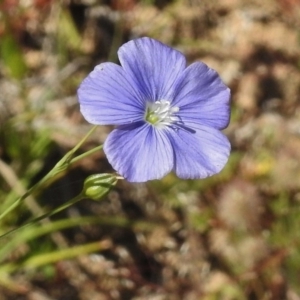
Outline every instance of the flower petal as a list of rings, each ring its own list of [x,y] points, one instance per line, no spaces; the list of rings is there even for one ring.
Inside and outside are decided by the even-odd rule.
[[[122,46],[119,50],[118,53],[119,58],[124,70],[139,82],[139,88],[146,97],[146,101],[166,100],[170,100],[170,96],[172,95],[173,84],[181,72],[185,69],[186,63],[185,57],[179,52],[165,45],[160,42],[150,38],[145,37],[130,41]]]
[[[221,171],[228,159],[230,152],[230,144],[226,136],[221,133],[220,131],[210,127],[192,124],[188,124],[189,130],[181,129],[167,131],[174,150],[175,159],[174,166],[174,170],[178,177],[185,179],[196,179],[205,178]]]
[[[135,82],[128,77],[120,66],[112,63],[104,63],[97,66],[96,67],[81,84],[78,90],[78,97],[79,99],[81,112],[85,118],[89,123],[103,125],[115,125],[126,124],[142,120],[144,115],[144,111],[145,103],[141,102],[143,97],[139,94],[139,90],[135,87]]]
[[[134,124],[121,126],[110,133],[104,144],[104,151],[110,163],[115,170],[127,180],[133,182],[143,182],[155,179],[160,179],[172,170],[173,166],[173,151],[170,143],[164,131],[156,129],[152,126],[143,122],[139,122]]]
[[[228,126],[230,118],[230,90],[221,80],[218,73],[201,62],[196,62],[188,67],[182,74],[176,83],[174,98],[172,104],[179,107],[180,111],[179,114],[183,122],[188,121],[213,127],[217,129],[223,129]]]

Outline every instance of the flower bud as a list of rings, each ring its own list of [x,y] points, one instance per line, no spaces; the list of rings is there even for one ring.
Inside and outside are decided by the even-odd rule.
[[[84,197],[90,198],[94,200],[97,200],[101,198],[108,193],[113,186],[115,186],[118,180],[117,176],[113,174],[103,173],[105,174],[95,174],[88,177],[86,179],[84,182],[84,185],[82,193]]]

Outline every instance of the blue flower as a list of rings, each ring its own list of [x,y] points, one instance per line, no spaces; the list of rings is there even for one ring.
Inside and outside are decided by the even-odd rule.
[[[121,66],[110,62],[99,64],[83,81],[78,90],[81,113],[89,123],[101,125],[115,125],[116,127],[108,136],[104,144],[104,150],[108,160],[114,169],[127,180],[133,182],[144,182],[150,180],[159,179],[173,170],[179,178],[190,179],[204,178],[217,173],[223,168],[228,159],[230,151],[230,143],[220,130],[228,126],[230,115],[230,89],[224,85],[217,73],[201,62],[196,62],[187,67],[185,58],[183,54],[153,39],[145,37],[130,41],[119,48],[118,55]]]

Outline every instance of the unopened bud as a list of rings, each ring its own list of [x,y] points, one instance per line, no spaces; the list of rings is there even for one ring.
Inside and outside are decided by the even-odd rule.
[[[112,174],[105,173],[103,174],[98,174],[92,175],[86,178],[83,189],[82,194],[86,197],[90,198],[94,200],[97,200],[101,198],[109,192],[112,187],[116,185],[118,178],[116,175]]]

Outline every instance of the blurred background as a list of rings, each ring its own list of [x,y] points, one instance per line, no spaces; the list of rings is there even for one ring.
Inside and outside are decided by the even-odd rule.
[[[233,145],[229,162],[220,174],[204,180],[179,180],[172,173],[162,180],[141,184],[129,184],[122,180],[102,201],[85,200],[52,218],[0,239],[0,300],[109,300],[114,299],[185,300],[300,300],[300,0],[294,0],[72,0],[0,0],[0,213],[8,207],[31,186],[43,177],[66,152],[72,148],[92,127],[82,119],[76,97],[76,90],[81,81],[98,63],[106,61],[117,62],[117,49],[125,42],[136,37],[149,36],[168,44],[185,54],[189,64],[200,59],[219,72],[223,80],[232,89],[232,113],[230,126],[224,131]],[[112,171],[103,153],[99,152],[81,161],[62,178],[37,195],[28,198],[26,202],[0,221],[0,235],[32,218],[59,206],[80,192],[84,179],[90,174]],[[103,126],[97,129],[80,151],[84,152],[102,143],[111,129]]]

